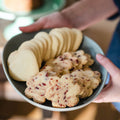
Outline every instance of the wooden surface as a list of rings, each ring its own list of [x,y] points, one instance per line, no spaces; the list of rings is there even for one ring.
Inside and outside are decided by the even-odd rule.
[[[0,119],[7,118],[15,120],[24,120],[29,119],[34,120],[38,120],[42,119],[42,110],[33,106],[28,103],[25,102],[16,92],[7,81],[1,66],[1,57],[0,60]],[[67,120],[120,120],[120,115],[111,103],[101,104],[96,104],[92,103],[90,104],[82,109],[81,109],[74,111],[68,112],[63,115],[65,115]],[[83,31],[83,33],[97,42],[101,47],[106,54],[112,35],[117,23],[118,23],[118,19],[114,21],[107,21],[105,20],[98,23]],[[11,23],[11,22],[3,20],[0,20],[0,56],[2,52],[2,46],[3,48],[7,40],[5,40],[3,35],[3,31],[6,26]]]

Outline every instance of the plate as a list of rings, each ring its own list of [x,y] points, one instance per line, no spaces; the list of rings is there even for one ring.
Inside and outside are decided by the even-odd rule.
[[[83,39],[82,43],[79,48],[80,49],[84,50],[86,53],[90,54],[95,61],[96,62],[92,65],[92,69],[95,70],[99,71],[102,75],[101,80],[102,78],[102,81],[99,86],[95,89],[93,93],[90,97],[83,99],[81,99],[77,105],[73,107],[59,108],[55,108],[51,106],[51,102],[50,101],[46,101],[44,104],[40,104],[35,102],[31,99],[27,98],[24,93],[26,86],[25,82],[20,82],[13,80],[10,76],[8,72],[7,61],[9,54],[15,50],[17,50],[20,45],[25,41],[27,41],[33,38],[38,32],[33,32],[35,33],[23,33],[16,36],[9,40],[6,44],[3,51],[2,60],[3,68],[6,76],[8,80],[13,87],[18,93],[19,94],[28,102],[35,106],[40,108],[43,109],[51,111],[60,111],[62,112],[76,110],[81,108],[89,104],[90,103],[96,98],[103,88],[107,78],[107,72],[105,68],[99,64],[96,60],[96,54],[99,53],[104,54],[102,50],[98,44],[94,41],[88,37],[86,36],[83,37]],[[48,29],[44,30],[40,30],[42,31],[49,32],[50,30],[51,29]]]

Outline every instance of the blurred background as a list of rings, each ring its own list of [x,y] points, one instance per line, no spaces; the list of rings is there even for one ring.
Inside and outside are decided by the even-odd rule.
[[[40,17],[62,9],[72,4],[78,0],[24,0],[0,0],[0,120],[51,120],[46,117],[49,117],[50,112],[48,111],[43,111],[43,110],[33,106],[25,101],[16,92],[8,82],[4,74],[1,63],[1,57],[3,48],[6,42],[13,36],[19,33],[18,27],[24,25],[30,24],[32,23]],[[120,114],[114,107],[111,103],[102,103],[98,104],[92,103],[87,106],[81,109],[74,111],[62,113],[54,113],[54,120],[120,120]],[[86,35],[96,41],[101,47],[106,54],[112,35],[118,21],[118,19],[117,19],[113,21],[104,20],[94,25],[83,31],[84,35]]]

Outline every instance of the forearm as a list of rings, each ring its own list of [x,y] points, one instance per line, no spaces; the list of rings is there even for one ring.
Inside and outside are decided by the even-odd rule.
[[[74,27],[80,27],[78,28],[83,29],[89,27],[90,25],[95,23],[103,19],[105,19],[111,16],[116,13],[117,13],[118,9],[115,5],[113,1],[114,0],[82,0],[78,2],[77,2],[73,5],[61,11],[61,14],[72,23]]]

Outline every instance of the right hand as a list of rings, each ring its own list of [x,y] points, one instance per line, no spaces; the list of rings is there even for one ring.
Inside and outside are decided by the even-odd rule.
[[[39,18],[36,22],[30,25],[25,27],[20,27],[19,29],[23,32],[27,32],[25,33],[29,32],[33,32],[38,31],[42,29],[54,28],[59,27],[72,27],[72,25],[60,12],[56,12],[54,13],[53,13],[49,15]]]

